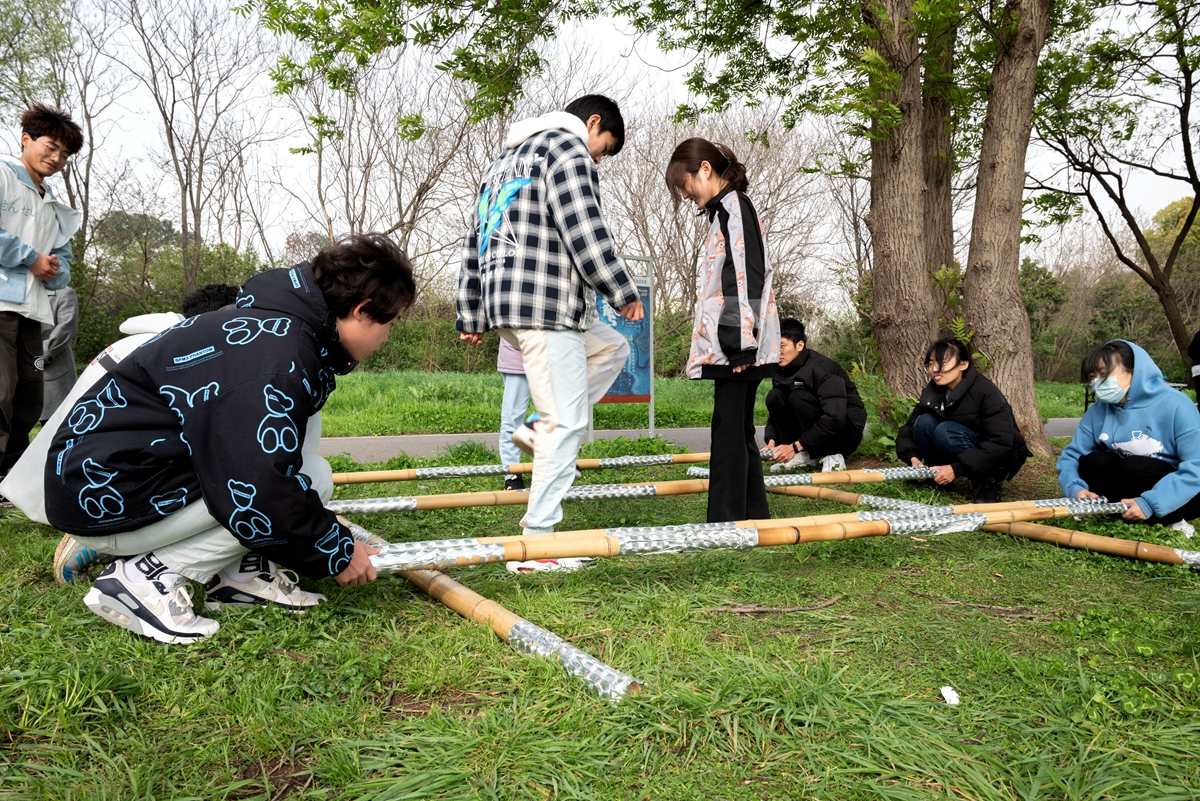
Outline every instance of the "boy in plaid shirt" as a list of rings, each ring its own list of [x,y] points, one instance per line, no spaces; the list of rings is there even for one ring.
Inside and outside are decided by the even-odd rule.
[[[616,254],[600,208],[597,167],[602,158],[619,153],[624,141],[624,123],[616,103],[602,96],[590,94],[571,103],[565,110],[518,122],[509,132],[504,151],[484,174],[476,214],[464,243],[458,289],[456,325],[464,341],[479,345],[482,333],[492,328],[521,352],[533,402],[540,416],[534,437],[514,435],[514,442],[532,439],[534,463],[530,501],[522,524],[527,534],[550,533],[562,518],[561,499],[574,481],[574,465],[589,409],[612,385],[630,350],[618,332],[596,321],[595,296],[597,290],[626,320],[639,321],[645,314],[634,283]]]

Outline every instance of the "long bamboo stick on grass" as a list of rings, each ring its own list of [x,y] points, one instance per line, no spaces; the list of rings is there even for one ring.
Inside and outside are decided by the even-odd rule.
[[[1008,534],[1017,537],[1055,544],[1061,547],[1084,550],[1143,561],[1189,566],[1200,570],[1200,551],[1182,549],[1134,540],[1117,538],[1026,522],[1001,523],[996,521],[982,527],[985,531]],[[963,504],[950,507],[933,507],[901,500],[813,487],[789,487],[770,490],[778,493],[832,501],[853,505],[866,505],[895,508],[914,508],[922,506],[931,511],[948,508],[960,513],[1003,508],[1014,510],[1031,509],[1072,499],[1055,499],[1047,501],[1013,501],[995,504]]]
[[[528,504],[528,491],[485,491],[476,492],[331,501],[326,508],[338,513],[355,514]],[[708,491],[708,482],[705,478],[679,481],[649,482],[631,484],[587,485],[572,487],[563,498],[567,501],[633,498],[702,493]],[[934,472],[926,468],[890,468],[880,471],[845,471],[834,474],[799,474],[766,476],[764,480],[768,488],[809,484],[814,477],[837,475],[839,483],[873,483],[901,478],[930,477]]]
[[[339,473],[333,475],[334,485],[481,476],[488,475],[527,474],[532,472],[533,463],[517,463],[513,464],[435,467],[380,471],[370,471]],[[709,461],[709,453],[675,454],[615,457],[595,459],[581,459],[576,461],[576,468],[580,470],[609,469],[632,467],[692,464]]]
[[[570,675],[580,679],[599,697],[618,701],[627,694],[636,694],[643,686],[642,682],[613,668],[567,642],[563,638],[524,619],[502,606],[482,596],[441,573],[429,570],[399,571],[401,576],[423,592],[469,620],[491,628],[493,632],[518,652],[556,662]],[[389,547],[389,542],[343,519],[355,538],[376,547]]]
[[[590,530],[553,534],[480,539],[440,540],[392,544],[371,559],[377,571],[384,572],[455,567],[496,562],[577,557],[609,557],[632,554],[684,553],[710,550],[743,549],[896,534],[927,533],[935,534],[974,530],[988,523],[1005,523],[1086,514],[1109,514],[1124,510],[1124,505],[1081,502],[1069,506],[958,515],[922,508],[778,520]]]

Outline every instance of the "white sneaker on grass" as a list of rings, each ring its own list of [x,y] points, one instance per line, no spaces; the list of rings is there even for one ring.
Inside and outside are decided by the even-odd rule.
[[[85,606],[109,622],[143,636],[165,643],[191,643],[216,633],[220,627],[217,621],[196,616],[192,608],[192,601],[185,577],[170,570],[150,552],[128,559],[117,559],[98,577],[84,599]]]
[[[846,466],[843,454],[837,453],[825,456],[821,458],[822,466],[822,472],[827,473],[837,471],[846,471]]]
[[[261,554],[247,552],[239,561],[224,568],[210,580],[206,586],[205,610],[218,611],[226,607],[243,607],[273,604],[292,611],[302,612],[327,599],[323,594],[307,592],[297,586],[298,577],[293,571],[282,568]]]
[[[1188,520],[1181,520],[1169,526],[1171,529],[1183,533],[1185,537],[1189,539],[1193,537],[1195,533],[1195,528]]]
[[[80,544],[69,535],[64,535],[56,549],[53,561],[52,572],[57,583],[65,585],[74,583],[77,576],[84,574],[88,569],[97,565],[111,563],[116,557],[98,552]]]
[[[770,466],[770,473],[777,474],[812,465],[815,461],[807,451],[802,450],[796,453],[791,460],[785,463],[777,463]]]

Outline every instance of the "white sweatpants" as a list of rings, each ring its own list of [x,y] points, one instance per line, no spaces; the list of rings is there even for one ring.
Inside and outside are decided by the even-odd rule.
[[[134,531],[95,537],[72,536],[77,542],[98,552],[118,556],[132,556],[151,551],[171,570],[193,580],[204,583],[223,568],[239,559],[248,549],[209,514],[206,504],[198,501],[154,523]],[[309,418],[304,439],[302,472],[312,480],[312,488],[319,493],[323,503],[328,503],[333,493],[332,471],[327,461],[316,453],[321,431],[321,417],[319,413]]]
[[[534,441],[535,449],[529,502],[523,525],[528,533],[549,533],[562,518],[561,500],[572,485],[580,440],[587,427],[589,407],[604,395],[620,373],[630,351],[628,342],[610,326],[596,323],[588,331],[499,329],[500,336],[521,350],[531,396],[540,418],[538,434]]]

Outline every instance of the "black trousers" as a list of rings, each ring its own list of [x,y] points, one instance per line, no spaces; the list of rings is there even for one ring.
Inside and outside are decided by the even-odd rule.
[[[767,394],[766,405],[777,435],[777,444],[792,444],[799,440],[802,434],[816,423],[822,415],[820,404],[815,395],[810,392],[793,389],[789,391],[776,387]],[[836,453],[848,456],[854,452],[861,443],[863,433],[847,423],[845,432],[834,441],[823,448],[810,449],[810,456],[816,459]]]
[[[760,454],[754,427],[754,411],[759,380],[714,379],[714,410],[711,423],[710,468],[707,521],[711,523],[750,519],[767,519],[769,515]]]
[[[1122,456],[1110,451],[1098,451],[1083,456],[1079,461],[1079,474],[1090,490],[1114,502],[1124,498],[1134,498],[1148,491],[1165,476],[1175,472],[1176,468],[1163,460],[1142,456]],[[1200,491],[1196,496],[1179,508],[1161,517],[1151,517],[1147,523],[1168,525],[1185,519],[1190,520],[1200,517]]]
[[[39,419],[42,410],[44,384],[42,371],[37,368],[36,362],[43,354],[42,336],[40,323],[13,312],[0,312],[0,477],[7,473],[28,447],[30,432]]]

